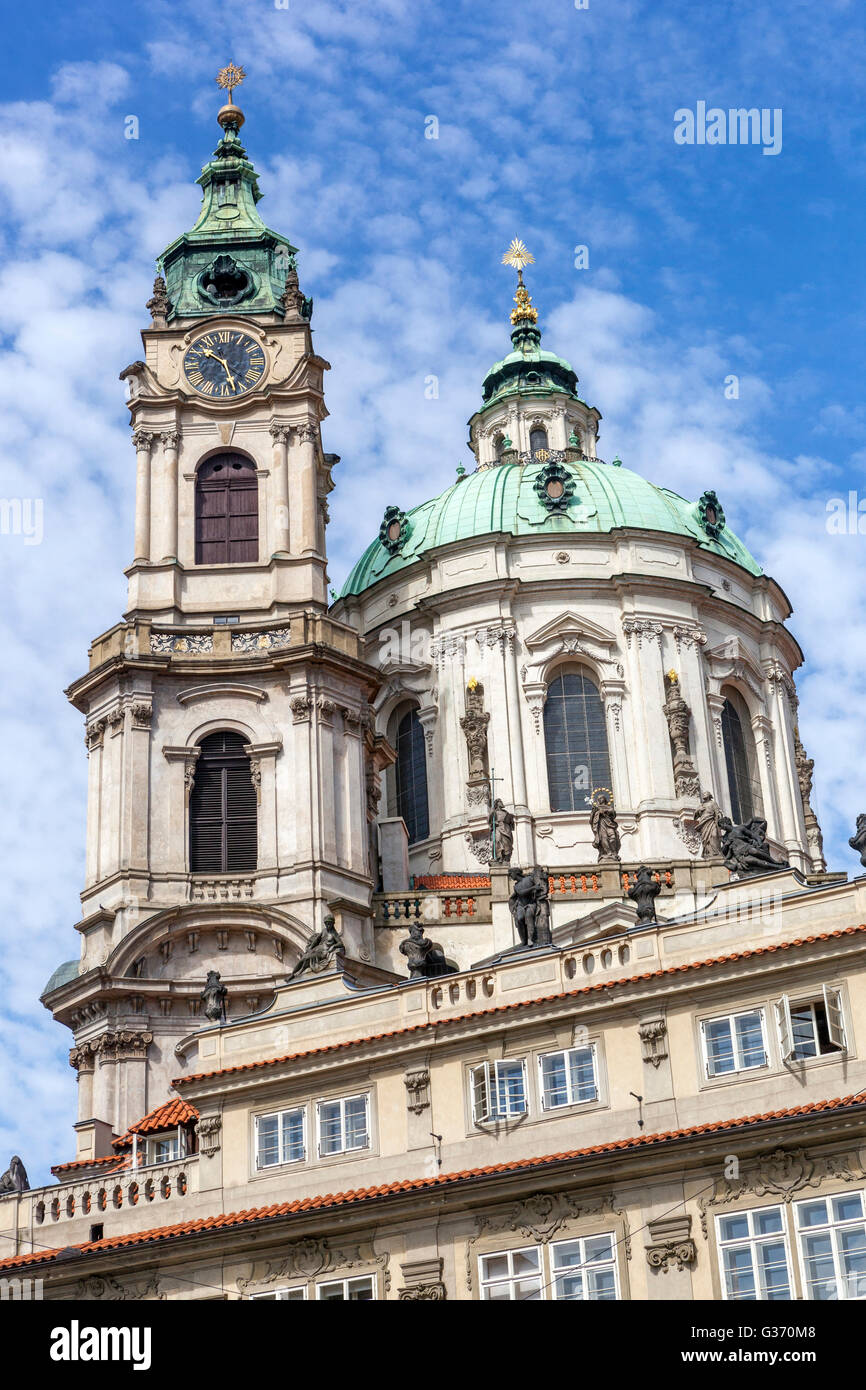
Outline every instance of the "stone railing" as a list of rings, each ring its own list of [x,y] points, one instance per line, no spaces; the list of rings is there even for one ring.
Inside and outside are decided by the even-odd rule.
[[[110,1220],[113,1213],[126,1209],[139,1207],[153,1210],[154,1224],[164,1224],[156,1218],[169,1202],[181,1201],[198,1189],[198,1156],[189,1156],[172,1162],[128,1168],[108,1174],[95,1173],[87,1178],[69,1179],[54,1186],[31,1190],[21,1196],[30,1200],[34,1227],[51,1227],[63,1221],[78,1218],[101,1224]]]
[[[405,926],[416,920],[433,925],[453,925],[457,922],[474,923],[489,923],[491,919],[491,899],[489,891],[451,892],[411,890],[401,893],[380,893],[373,896],[375,926]]]

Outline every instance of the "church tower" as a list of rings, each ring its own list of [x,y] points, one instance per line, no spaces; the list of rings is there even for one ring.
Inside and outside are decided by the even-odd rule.
[[[240,139],[245,117],[231,95],[244,72],[231,66],[219,75],[229,97],[218,116],[222,137],[200,176],[202,207],[197,223],[164,251],[148,308],[153,322],[142,331],[143,357],[125,369],[136,471],[135,530],[126,615],[91,645],[89,670],[67,692],[85,718],[89,772],[86,874],[80,923],[81,957],[55,970],[42,1000],[75,1034],[71,1060],[79,1079],[79,1146],[82,1156],[103,1152],[111,1135],[167,1098],[179,1041],[203,1023],[201,993],[208,971],[219,971],[231,1018],[264,1009],[326,913],[334,914],[350,959],[371,962],[369,793],[389,752],[374,732],[368,706],[379,684],[352,629],[327,617],[326,527],[335,456],[322,451],[325,361],[312,347],[311,302],[299,288],[295,246],[261,221],[257,174]]]

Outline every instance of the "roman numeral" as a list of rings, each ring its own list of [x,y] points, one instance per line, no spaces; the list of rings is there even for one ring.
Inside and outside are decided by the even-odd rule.
[[[209,381],[205,381],[200,389],[202,393],[210,395],[214,394],[215,387],[213,382]]]
[[[217,336],[217,340],[220,342],[229,343],[232,341],[232,334],[228,331],[220,331]]]
[[[195,386],[199,386],[204,380],[202,373],[198,370],[193,372],[188,372],[188,380]]]
[[[245,380],[252,383],[256,382],[259,378],[260,374],[258,371],[252,370],[246,373]]]
[[[220,395],[224,396],[228,396],[232,393],[228,384],[228,383],[223,383],[220,390]]]

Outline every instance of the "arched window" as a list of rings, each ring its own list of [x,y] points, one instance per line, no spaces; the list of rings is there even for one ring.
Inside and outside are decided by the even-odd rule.
[[[550,683],[544,708],[544,725],[550,805],[552,811],[588,811],[587,799],[595,787],[612,787],[604,710],[598,688],[587,671],[578,667],[565,669]]]
[[[501,461],[505,446],[505,435],[500,434],[495,437],[494,446],[495,457],[497,461]]]
[[[256,793],[251,776],[250,760],[244,749],[245,740],[238,733],[223,731],[208,736],[201,741],[190,802],[190,871],[213,873],[256,870],[257,865],[257,826]]]
[[[533,456],[540,451],[548,451],[548,437],[545,429],[541,427],[534,427],[530,432],[530,452]]]
[[[737,692],[729,691],[722,709],[722,733],[732,820],[737,824],[742,824],[761,813],[761,798],[756,755],[747,707]]]
[[[395,801],[395,814],[403,817],[406,824],[410,843],[425,839],[429,833],[429,820],[426,763],[425,740],[423,730],[416,710],[412,709],[403,715],[397,724],[395,742],[397,756],[394,771]]]
[[[258,483],[255,463],[241,455],[225,452],[206,461],[197,472],[195,504],[196,510],[195,533],[196,564],[235,563],[258,560]]]

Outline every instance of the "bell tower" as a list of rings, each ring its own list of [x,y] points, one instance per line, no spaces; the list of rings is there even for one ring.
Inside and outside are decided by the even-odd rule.
[[[82,955],[55,970],[42,1000],[73,1032],[72,1064],[79,1073],[79,1147],[84,1154],[167,1098],[178,1066],[174,1048],[190,1031],[206,1025],[200,997],[208,971],[219,971],[230,1020],[265,1008],[326,913],[333,914],[355,972],[372,971],[370,792],[391,752],[374,732],[369,705],[380,684],[352,628],[327,615],[326,527],[335,456],[322,451],[325,361],[313,350],[310,301],[299,288],[295,246],[260,220],[258,178],[239,137],[245,117],[232,98],[244,72],[230,64],[217,79],[229,95],[218,116],[221,138],[199,177],[203,206],[194,227],[174,240],[160,258],[140,360],[125,368],[135,461],[136,514],[127,613],[91,644],[89,669],[66,693],[85,718],[89,769],[86,871],[79,932]]]
[[[323,454],[319,425],[326,416],[322,381],[329,364],[314,352],[310,323],[313,303],[299,289],[295,246],[265,225],[260,216],[258,176],[239,137],[245,116],[232,97],[242,71],[231,65],[220,75],[230,95],[217,117],[223,135],[198,180],[203,196],[199,220],[164,251],[149,303],[153,324],[143,331],[144,359],[125,369],[137,462],[135,553],[130,567],[128,615],[183,625],[213,616],[261,619],[284,616],[300,606],[326,607],[325,524],[335,456]]]

